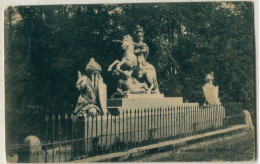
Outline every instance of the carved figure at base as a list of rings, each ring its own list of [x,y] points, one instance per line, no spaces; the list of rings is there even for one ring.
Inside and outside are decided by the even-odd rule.
[[[128,76],[130,75],[126,73],[129,71],[115,70],[113,72],[113,76],[117,77],[118,79],[118,84],[117,93],[116,91],[115,95],[135,94],[146,93],[146,91],[148,88],[147,84],[145,83],[141,83],[136,79],[131,76]]]
[[[143,82],[147,84],[148,88],[146,92],[147,94],[154,93],[160,93],[159,90],[156,74],[156,70],[155,70],[154,66],[153,66],[147,62],[145,64],[141,65],[136,69],[137,79],[138,81]],[[135,75],[135,72],[132,74]]]
[[[103,80],[101,76],[100,77],[101,68],[99,64],[95,62],[94,58],[91,58],[89,63],[87,65],[85,71],[86,71],[86,75],[82,75],[80,71],[78,71],[78,79],[76,84],[76,88],[80,91],[80,95],[77,102],[74,112],[77,116],[83,116],[88,114],[91,115],[95,116],[96,115],[100,115],[104,113],[106,109],[106,86],[103,82]]]
[[[221,104],[219,99],[218,96],[218,86],[214,86],[213,84],[214,76],[213,77],[214,73],[215,72],[210,72],[212,73],[207,74],[205,78],[205,82],[206,82],[204,86],[203,87],[203,92],[208,104],[213,105],[219,105]]]

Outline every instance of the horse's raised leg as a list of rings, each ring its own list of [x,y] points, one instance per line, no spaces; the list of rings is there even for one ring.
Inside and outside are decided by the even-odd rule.
[[[148,84],[149,82],[149,87],[147,91],[147,94],[150,94],[152,90],[155,86],[153,82],[154,76],[155,76],[154,73],[149,70],[146,72],[146,77]]]
[[[117,70],[120,70],[121,69],[121,65],[125,63],[126,61],[126,59],[122,59],[122,61],[118,63],[118,65],[116,67]]]
[[[116,64],[120,63],[120,61],[119,60],[115,60],[108,68],[108,71],[112,71],[113,66]]]
[[[151,92],[154,87],[153,83],[147,91],[147,94],[151,94]]]

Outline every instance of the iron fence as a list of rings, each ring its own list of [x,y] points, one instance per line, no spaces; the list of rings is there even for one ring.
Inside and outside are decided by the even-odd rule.
[[[132,148],[151,144],[207,132],[238,124],[244,124],[244,117],[242,113],[231,116],[226,116],[225,113],[226,107],[221,105],[203,106],[193,105],[188,106],[182,105],[169,105],[167,106],[151,106],[132,108],[120,108],[112,114],[108,112],[101,116],[86,115],[85,117],[77,117],[71,114],[45,116],[45,139],[41,141],[41,151],[38,151],[34,154],[35,162],[64,162],[76,159],[84,158],[102,154],[126,150]],[[15,146],[8,146],[6,150],[9,153],[18,153],[19,157],[24,155],[24,151],[28,145],[17,145]],[[243,108],[239,107],[235,104],[236,108]],[[228,108],[231,108],[230,103]],[[27,161],[19,161],[23,162]]]

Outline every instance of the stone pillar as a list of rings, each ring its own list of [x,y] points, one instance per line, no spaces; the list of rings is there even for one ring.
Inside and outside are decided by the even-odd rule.
[[[246,125],[248,125],[249,130],[252,130],[253,135],[254,133],[254,127],[251,116],[250,112],[246,110],[243,110],[244,116],[245,114],[245,119]]]
[[[31,135],[29,136],[27,136],[23,141],[23,145],[21,153],[19,156],[19,162],[33,163],[42,162],[41,157],[41,151],[42,151],[41,147],[41,143],[38,137]]]

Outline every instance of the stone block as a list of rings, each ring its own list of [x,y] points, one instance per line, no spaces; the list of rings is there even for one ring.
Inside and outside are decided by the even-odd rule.
[[[183,104],[183,98],[181,97],[162,97],[158,95],[158,97],[157,98],[151,97],[144,98],[138,97],[140,98],[128,98],[110,99],[108,101],[108,108],[115,107],[142,107],[156,105],[154,106],[163,105],[170,105],[179,104]]]

